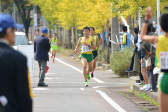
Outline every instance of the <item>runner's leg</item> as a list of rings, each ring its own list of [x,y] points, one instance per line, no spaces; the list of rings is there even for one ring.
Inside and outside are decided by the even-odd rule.
[[[55,58],[56,52],[57,51],[53,50],[53,63],[55,63]]]
[[[88,75],[91,71],[92,73],[92,67],[93,61],[89,62],[88,63],[88,69],[87,73]]]
[[[85,81],[87,81],[87,69],[86,71],[87,67],[87,62],[86,58],[81,58],[81,60],[83,67],[83,73]]]
[[[159,106],[160,112],[167,112],[168,110],[168,94],[165,94],[159,90],[159,97],[158,98],[159,102]]]
[[[97,58],[94,58],[92,62],[92,76],[94,72],[95,71]]]

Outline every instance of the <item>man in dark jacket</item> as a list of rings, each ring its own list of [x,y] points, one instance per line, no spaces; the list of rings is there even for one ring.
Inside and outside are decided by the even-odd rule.
[[[32,112],[32,100],[29,93],[28,74],[27,64],[27,60],[25,56],[11,48],[12,45],[14,45],[15,35],[15,29],[17,28],[21,28],[24,26],[16,24],[10,15],[6,14],[0,14],[0,108],[1,112]]]
[[[48,53],[50,49],[50,45],[48,37],[47,39],[46,37],[48,33],[48,32],[47,28],[44,28],[41,30],[42,34],[41,36],[36,38],[34,42],[34,48],[35,56],[35,60],[37,60],[39,65],[39,70],[40,68],[39,73],[39,81],[38,86],[47,87],[48,85],[44,83],[45,73],[46,71],[47,61],[49,61],[49,58]]]

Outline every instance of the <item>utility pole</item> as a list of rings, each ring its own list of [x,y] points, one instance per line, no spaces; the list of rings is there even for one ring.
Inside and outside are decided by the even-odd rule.
[[[160,0],[157,0],[157,24],[158,32],[158,36],[160,33],[160,26],[159,22],[160,14]]]
[[[117,42],[116,38],[116,34],[117,36],[119,32],[118,17],[114,17],[113,19],[112,17],[112,25],[111,30],[111,34],[112,38],[111,36],[112,40],[112,41]],[[119,50],[119,45],[112,43],[111,42],[112,46],[111,44],[112,48],[111,46],[112,50],[112,53],[114,53],[114,52]]]
[[[37,5],[34,5],[34,31],[37,30]]]
[[[16,23],[16,6],[14,2],[13,4],[13,12],[14,10],[13,17],[13,18]]]

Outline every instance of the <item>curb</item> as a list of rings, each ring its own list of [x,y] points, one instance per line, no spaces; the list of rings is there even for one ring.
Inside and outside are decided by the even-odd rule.
[[[158,102],[158,92],[150,92],[142,90],[141,92],[140,88],[143,86],[137,85],[133,85],[133,90],[137,93],[144,93],[150,97],[152,99]]]

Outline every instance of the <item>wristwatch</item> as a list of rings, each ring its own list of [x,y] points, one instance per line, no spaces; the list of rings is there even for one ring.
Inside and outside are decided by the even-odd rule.
[[[144,20],[144,23],[149,23],[149,21],[148,20]]]

